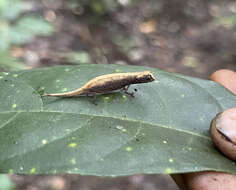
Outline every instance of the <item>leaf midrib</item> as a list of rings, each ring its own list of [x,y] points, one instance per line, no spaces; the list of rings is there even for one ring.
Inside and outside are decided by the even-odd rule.
[[[156,123],[152,123],[147,121],[137,120],[133,119],[121,118],[113,116],[98,115],[94,114],[90,114],[80,113],[70,112],[52,111],[47,110],[41,111],[37,110],[27,111],[22,110],[24,111],[12,111],[0,112],[0,114],[16,113],[18,117],[20,113],[48,113],[71,114],[84,116],[91,117],[111,118],[113,119],[131,122],[137,122],[141,123],[145,125],[145,124],[158,127],[167,129],[174,130],[181,133],[185,133],[190,135],[200,137],[208,140],[211,141],[211,138],[207,136],[198,134],[193,132],[188,131],[167,126],[168,125],[161,125]],[[8,125],[11,121],[7,123]]]

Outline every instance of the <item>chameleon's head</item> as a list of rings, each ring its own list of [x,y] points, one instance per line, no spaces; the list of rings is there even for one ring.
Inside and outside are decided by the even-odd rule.
[[[136,78],[139,82],[144,83],[151,82],[155,80],[155,78],[151,71],[143,71],[145,72],[140,72],[137,76]]]

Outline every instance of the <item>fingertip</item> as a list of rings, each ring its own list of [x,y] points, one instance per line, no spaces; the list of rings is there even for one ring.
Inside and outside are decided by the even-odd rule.
[[[224,69],[220,69],[222,70],[219,70],[215,72],[211,75],[210,79],[221,84],[222,85],[226,88],[228,89],[235,94],[236,94],[236,72],[230,70]]]
[[[236,176],[230,174],[218,172],[209,172],[205,171],[207,172],[198,172],[194,173],[184,174],[184,178],[187,188],[187,189],[196,190],[215,190],[220,188],[222,190],[235,190],[236,184]]]
[[[225,69],[221,69],[216,71],[211,75],[210,79],[211,77],[211,80],[217,81],[227,76],[227,75],[231,75],[236,73],[235,72],[231,70]]]
[[[236,184],[236,176],[234,175],[218,172],[209,171],[205,172],[200,172],[184,174],[183,177],[187,189],[196,190],[213,190],[217,189],[226,190],[235,190]],[[234,147],[233,151],[231,148],[229,151],[231,154],[235,149],[235,139],[236,137],[235,132],[236,112],[236,108],[226,110],[221,113],[221,120],[218,121],[218,125],[214,128],[220,130],[220,140],[226,140],[225,144],[229,144],[230,148]],[[229,70],[223,69],[217,71],[212,74],[210,78],[214,81],[219,83],[231,91],[236,95],[236,72]],[[215,144],[221,144],[222,146],[217,148],[219,148],[225,155],[230,156],[225,152],[226,146],[222,145],[222,143],[217,141]],[[229,157],[234,160],[236,157]],[[227,136],[227,139],[224,138]],[[222,137],[222,133],[224,134]]]
[[[225,155],[233,160],[236,160],[236,108],[231,108],[221,113],[216,115],[216,116],[211,123],[211,126],[210,131],[212,139],[217,148]]]

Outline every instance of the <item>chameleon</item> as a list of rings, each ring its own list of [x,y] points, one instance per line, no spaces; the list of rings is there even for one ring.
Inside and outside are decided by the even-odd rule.
[[[69,97],[84,95],[92,96],[94,101],[96,100],[96,94],[103,94],[111,92],[116,90],[123,89],[125,93],[126,93],[134,97],[133,93],[128,92],[128,89],[131,84],[146,83],[151,82],[155,80],[155,78],[151,71],[145,71],[141,72],[136,72],[118,73],[108,74],[99,76],[92,79],[85,84],[80,88],[75,90],[63,93],[59,93],[45,94],[41,96]]]

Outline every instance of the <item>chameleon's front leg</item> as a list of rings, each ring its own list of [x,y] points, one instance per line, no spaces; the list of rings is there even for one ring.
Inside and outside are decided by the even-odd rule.
[[[128,90],[130,86],[129,84],[128,86],[126,86],[123,88],[124,92],[125,93],[131,96],[132,97],[134,97],[134,92],[128,92]]]

